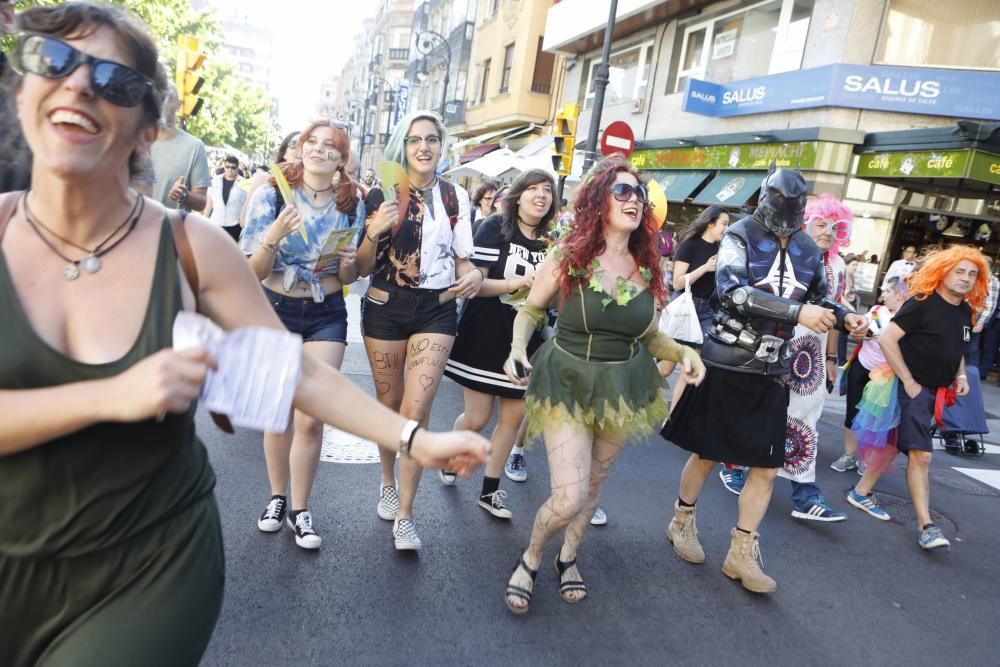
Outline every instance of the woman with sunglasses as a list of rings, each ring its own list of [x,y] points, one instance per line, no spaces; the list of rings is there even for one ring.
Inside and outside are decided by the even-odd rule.
[[[269,185],[258,190],[251,201],[240,245],[262,285],[266,296],[287,330],[302,336],[305,350],[339,370],[347,345],[347,309],[342,287],[357,279],[356,249],[353,242],[338,251],[338,258],[317,269],[317,263],[331,233],[341,233],[364,220],[364,206],[358,196],[356,185],[343,169],[349,154],[349,140],[344,129],[325,122],[313,122],[300,133],[299,162],[286,162],[279,166],[292,188],[293,201],[283,202],[273,176]],[[314,528],[308,502],[322,447],[323,423],[298,410],[294,415],[294,427],[283,433],[265,433],[264,446],[271,496],[257,523],[259,530],[271,533],[279,531],[286,522],[293,528],[296,544],[305,549],[318,549],[322,541]],[[290,482],[291,506],[287,499]]]
[[[721,207],[713,205],[703,210],[678,236],[678,247],[675,254],[671,287],[680,292],[689,284],[701,328],[704,336],[712,324],[713,313],[708,301],[715,289],[715,279],[716,257],[721,240],[730,222],[729,214]],[[676,404],[683,392],[685,382],[678,380],[673,388],[672,405]],[[664,362],[659,365],[662,375],[667,376],[673,372],[675,364]],[[700,345],[683,341],[678,342],[700,349]]]
[[[461,187],[439,179],[436,173],[446,132],[438,114],[419,110],[406,115],[397,126],[386,146],[386,159],[400,164],[405,170],[409,191],[396,194],[406,204],[401,214],[397,201],[384,201],[367,221],[357,254],[361,276],[371,276],[370,288],[362,302],[362,328],[378,400],[388,407],[422,423],[426,423],[455,337],[457,320],[455,297],[474,297],[487,276],[470,261],[473,252],[469,196]],[[401,460],[398,491],[394,473],[395,454],[380,441],[381,479],[377,515],[392,523],[396,550],[418,550],[422,546],[413,521],[413,502],[423,469],[411,461]],[[453,485],[455,476],[448,471],[441,479]]]
[[[0,491],[4,522],[0,537],[0,664],[196,665],[205,649],[223,602],[224,558],[219,516],[213,492],[216,479],[204,447],[195,434],[195,402],[207,373],[217,363],[202,347],[172,350],[172,328],[177,313],[196,309],[226,329],[249,326],[282,328],[243,257],[224,232],[200,216],[167,211],[156,201],[128,190],[130,163],[155,139],[166,83],[153,40],[138,22],[115,5],[72,2],[24,10],[19,19],[24,31],[10,55],[21,77],[15,88],[21,126],[34,158],[31,191],[0,195],[0,322],[4,322],[4,343],[0,348]],[[294,405],[363,438],[392,443],[424,465],[458,467],[466,472],[487,456],[488,444],[475,434],[431,434],[384,408],[331,367],[304,353]]]
[[[658,331],[657,325],[666,294],[659,263],[657,230],[639,174],[627,161],[615,156],[598,162],[575,193],[575,221],[557,249],[540,266],[528,298],[515,317],[510,355],[504,367],[510,382],[527,388],[525,405],[529,421],[529,435],[541,433],[548,453],[551,495],[536,514],[531,539],[509,579],[504,601],[514,614],[526,614],[546,545],[561,531],[565,534],[555,562],[562,600],[576,604],[586,598],[586,588],[576,563],[578,549],[599,500],[601,489],[627,440],[654,432],[668,415],[662,380],[652,359],[680,361],[690,382],[698,384],[705,371],[697,351],[680,345]],[[529,361],[527,350],[534,330],[545,323],[548,304],[557,297],[561,301],[555,337],[544,343]]]
[[[507,492],[500,490],[500,477],[515,441],[524,416],[524,388],[504,377],[503,366],[509,352],[516,305],[522,303],[534,281],[536,268],[545,257],[548,246],[546,238],[556,210],[554,202],[555,181],[546,171],[528,170],[514,180],[504,204],[504,214],[486,217],[475,238],[475,248],[472,260],[476,266],[489,271],[477,297],[464,302],[458,326],[458,334],[444,374],[464,387],[464,411],[455,422],[455,428],[482,431],[493,417],[495,399],[499,401],[498,422],[491,436],[492,454],[485,471],[478,505],[497,518],[510,519],[512,515],[504,502]],[[529,343],[528,352],[533,353],[541,343],[541,336],[535,335]]]

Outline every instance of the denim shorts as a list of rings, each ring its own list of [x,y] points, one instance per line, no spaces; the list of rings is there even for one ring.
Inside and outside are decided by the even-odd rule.
[[[281,294],[264,287],[265,294],[279,318],[288,331],[301,335],[304,341],[325,341],[347,343],[347,309],[342,290],[338,289],[327,295],[323,303],[317,303],[310,297],[301,298]]]
[[[439,297],[443,290],[432,290],[400,287],[373,283],[373,286],[388,293],[390,298],[384,303],[378,303],[371,295],[367,295],[362,300],[362,327],[363,335],[374,339],[395,341],[408,339],[414,334],[443,334],[455,337],[457,326],[457,309],[455,300],[439,303]]]

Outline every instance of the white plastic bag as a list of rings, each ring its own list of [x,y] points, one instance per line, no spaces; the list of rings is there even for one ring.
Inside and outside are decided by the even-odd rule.
[[[665,334],[676,340],[699,344],[703,343],[703,334],[695,305],[691,294],[689,277],[685,275],[685,291],[668,304],[661,318],[660,325],[660,330]]]

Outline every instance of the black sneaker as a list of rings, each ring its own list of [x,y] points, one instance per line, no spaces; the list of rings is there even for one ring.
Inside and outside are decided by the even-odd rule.
[[[304,510],[297,513],[293,519],[291,515],[288,516],[287,520],[290,527],[294,530],[296,544],[302,548],[311,550],[319,548],[322,540],[314,530],[312,526],[311,515],[308,510]]]
[[[506,506],[504,502],[507,496],[506,491],[497,489],[497,491],[480,496],[478,503],[480,507],[487,511],[495,517],[502,519],[511,519],[512,515],[511,511]]]
[[[287,506],[285,498],[281,496],[273,496],[258,521],[258,529],[264,532],[274,533],[280,530],[284,522],[287,510]]]

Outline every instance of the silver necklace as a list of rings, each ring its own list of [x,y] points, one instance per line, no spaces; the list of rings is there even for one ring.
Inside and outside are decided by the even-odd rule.
[[[144,198],[137,194],[136,199],[128,215],[123,222],[119,225],[100,243],[94,249],[88,249],[73,242],[63,237],[47,227],[31,213],[26,192],[22,199],[25,212],[25,218],[29,225],[36,234],[55,254],[68,263],[63,270],[63,277],[68,281],[76,280],[80,275],[81,268],[88,273],[97,273],[102,268],[103,264],[100,257],[114,248],[129,235],[138,222],[144,210]],[[41,229],[68,245],[88,253],[85,257],[79,260],[74,260],[65,256],[41,233]],[[131,226],[122,236],[109,246],[103,247],[130,222]]]

